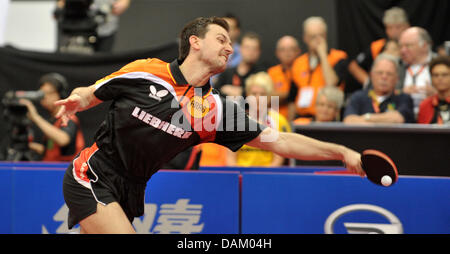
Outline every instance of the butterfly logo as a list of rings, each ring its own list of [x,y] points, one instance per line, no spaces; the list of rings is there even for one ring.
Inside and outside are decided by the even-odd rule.
[[[155,87],[156,86],[150,85],[149,89],[150,89],[149,97],[150,97],[159,101],[161,101],[162,97],[166,96],[169,92],[168,90],[163,90],[157,91]]]

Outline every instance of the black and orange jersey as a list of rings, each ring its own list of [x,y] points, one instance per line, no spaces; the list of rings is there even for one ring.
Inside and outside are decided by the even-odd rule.
[[[95,136],[95,145],[98,149],[90,156],[88,163],[95,170],[94,164],[99,167],[106,166],[115,169],[118,173],[138,182],[146,182],[162,165],[187,148],[201,143],[212,142],[225,146],[234,151],[238,150],[241,146],[257,137],[265,127],[250,119],[240,107],[235,103],[226,99],[208,84],[197,88],[188,84],[181,71],[177,60],[167,63],[158,59],[149,58],[135,61],[125,66],[118,71],[96,82],[94,96],[103,101],[113,100],[105,120],[101,125]]]

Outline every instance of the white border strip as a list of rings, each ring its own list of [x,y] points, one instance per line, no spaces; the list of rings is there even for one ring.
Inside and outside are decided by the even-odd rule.
[[[146,72],[129,72],[110,79],[104,81],[95,85],[96,90],[103,86],[105,84],[115,79],[119,78],[134,79],[138,79],[140,78],[148,80],[154,83],[155,83],[159,84],[163,86],[172,94],[174,98],[178,101],[178,99],[175,91],[172,85],[162,79],[158,77],[153,74]]]

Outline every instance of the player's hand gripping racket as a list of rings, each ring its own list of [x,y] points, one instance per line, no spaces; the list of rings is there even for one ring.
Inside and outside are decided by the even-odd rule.
[[[385,154],[379,151],[369,149],[362,152],[361,160],[362,162],[362,167],[366,174],[368,179],[372,182],[378,185],[385,186],[390,186],[395,183],[398,179],[398,173],[397,168],[393,161]]]

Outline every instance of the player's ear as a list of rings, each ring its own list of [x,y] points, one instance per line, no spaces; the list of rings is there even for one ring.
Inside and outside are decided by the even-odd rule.
[[[189,42],[192,49],[199,50],[200,48],[200,38],[194,35],[191,35],[189,38]]]

